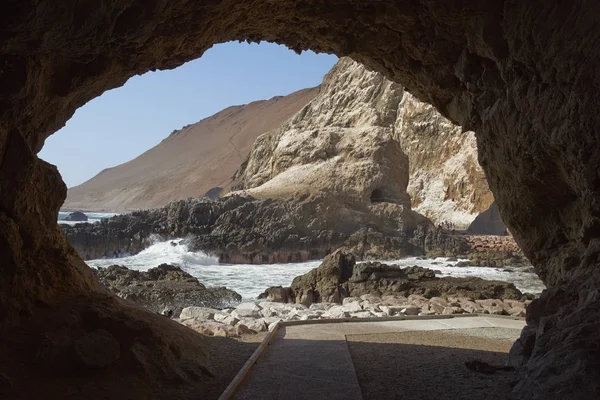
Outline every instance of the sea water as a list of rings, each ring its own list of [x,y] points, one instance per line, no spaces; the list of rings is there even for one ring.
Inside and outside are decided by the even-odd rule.
[[[219,264],[218,259],[201,252],[190,252],[181,239],[156,243],[136,255],[113,259],[102,259],[86,261],[92,267],[105,267],[116,264],[125,266],[131,269],[144,271],[164,263],[178,266],[207,286],[224,286],[237,292],[246,300],[254,299],[267,288],[271,286],[289,286],[295,277],[303,274],[315,268],[320,264],[321,260],[298,263],[272,264]],[[398,260],[384,261],[389,264],[397,264],[403,267],[416,265],[442,271],[438,276],[470,277],[480,277],[486,279],[513,282],[517,288],[523,292],[539,293],[544,289],[544,285],[534,273],[529,272],[527,268],[511,268],[512,272],[501,269],[481,267],[456,267],[457,261],[450,261],[446,258],[442,258],[422,260],[412,257]]]
[[[93,223],[99,221],[104,218],[108,218],[118,214],[114,213],[105,213],[87,212],[83,212],[88,218],[88,223]],[[72,212],[60,211],[58,215],[58,223],[68,224],[69,225],[74,225],[78,223],[82,223],[82,221],[67,221],[63,220]]]

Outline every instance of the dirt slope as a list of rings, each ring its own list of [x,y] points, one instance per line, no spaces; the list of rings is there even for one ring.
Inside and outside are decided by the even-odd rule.
[[[78,186],[69,189],[63,208],[96,211],[104,210],[119,211],[157,207],[165,205],[172,200],[201,196],[211,189],[217,187],[223,188],[230,184],[231,178],[249,152],[256,138],[263,133],[276,128],[306,105],[318,92],[319,88],[312,88],[264,101],[257,101],[246,105],[229,107],[214,115],[173,133],[159,144],[131,161],[103,171],[91,179]]]

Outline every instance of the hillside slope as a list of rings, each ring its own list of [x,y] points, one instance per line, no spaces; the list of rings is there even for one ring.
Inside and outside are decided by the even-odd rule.
[[[159,144],[131,161],[103,171],[91,179],[78,186],[69,189],[63,208],[96,211],[106,210],[115,211],[161,207],[173,200],[204,196],[210,189],[227,187],[240,164],[245,159],[258,136],[276,128],[296,113],[316,96],[320,88],[300,90],[287,96],[280,96],[264,101],[258,101],[245,105],[229,107],[214,115],[173,133]],[[218,193],[217,189],[210,194]]]

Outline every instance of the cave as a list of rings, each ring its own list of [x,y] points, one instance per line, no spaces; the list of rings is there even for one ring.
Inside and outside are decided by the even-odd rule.
[[[97,383],[127,373],[143,383],[159,379],[209,381],[215,374],[204,356],[210,340],[194,338],[168,321],[122,304],[101,288],[86,265],[64,239],[55,221],[67,191],[56,168],[36,157],[47,137],[63,126],[77,108],[134,75],[157,69],[171,69],[200,56],[212,45],[230,40],[271,41],[283,44],[298,52],[309,49],[350,57],[387,76],[467,130],[476,131],[479,157],[503,220],[548,288],[527,310],[527,326],[511,352],[510,362],[521,372],[513,392],[522,398],[597,398],[600,391],[600,168],[600,109],[599,28],[600,3],[580,0],[566,2],[494,0],[483,2],[477,0],[327,1],[299,0],[284,2],[256,0],[83,2],[27,0],[2,4],[0,58],[0,318],[4,336],[26,338],[20,345],[37,352],[38,368],[74,373],[82,368],[105,368],[94,378]],[[25,353],[10,349],[8,338],[2,342],[2,359],[20,365]],[[92,345],[94,338],[113,350],[100,356]],[[64,353],[72,345],[79,349],[76,367]]]
[[[371,203],[378,203],[386,201],[381,190],[377,188],[372,191],[370,198]]]

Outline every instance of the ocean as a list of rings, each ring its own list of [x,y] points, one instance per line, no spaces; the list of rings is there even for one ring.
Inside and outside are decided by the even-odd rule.
[[[136,255],[113,259],[87,260],[88,265],[96,268],[105,267],[116,264],[125,266],[131,269],[145,271],[162,263],[166,263],[178,266],[196,278],[206,286],[224,286],[237,292],[246,300],[253,300],[269,286],[289,286],[295,277],[305,273],[318,266],[322,260],[297,263],[255,265],[251,264],[219,264],[217,258],[209,256],[201,252],[190,252],[180,239],[171,241],[158,242]],[[545,287],[535,273],[528,272],[528,268],[511,268],[511,272],[503,269],[480,267],[456,267],[457,261],[450,261],[446,258],[420,260],[414,257],[404,259],[384,261],[389,264],[397,264],[403,267],[416,265],[442,271],[438,276],[470,277],[479,277],[490,280],[501,280],[511,282],[521,291],[536,294],[541,292]],[[178,243],[174,247],[171,242]]]
[[[99,221],[104,218],[108,218],[118,214],[114,213],[104,213],[84,212],[88,217],[88,223],[93,223]],[[74,225],[82,222],[78,221],[66,221],[64,220],[71,212],[60,211],[58,215],[58,222],[63,224]]]

